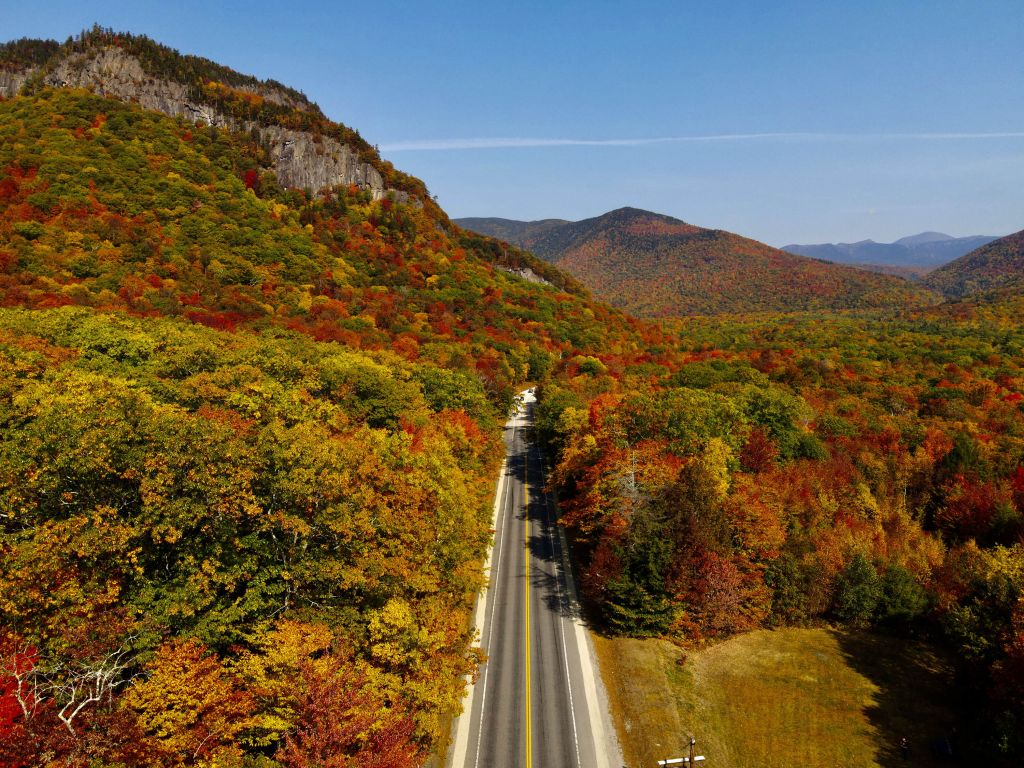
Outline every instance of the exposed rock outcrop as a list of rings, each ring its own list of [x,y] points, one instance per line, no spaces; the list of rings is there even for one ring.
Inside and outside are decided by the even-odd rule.
[[[0,97],[6,98],[10,98],[17,94],[31,73],[31,70],[17,70],[0,68]]]
[[[548,285],[555,285],[537,274],[530,267],[512,268],[497,264],[494,264],[495,268],[507,273],[517,276],[529,282]]]
[[[286,187],[317,190],[336,185],[354,185],[371,190],[376,198],[382,197],[386,191],[384,181],[379,171],[370,164],[360,162],[355,152],[347,146],[329,137],[314,137],[308,133],[291,130],[276,126],[264,126],[258,128],[262,140],[269,146],[275,172],[280,183]]]
[[[270,152],[272,168],[282,186],[315,191],[338,185],[354,185],[370,190],[377,200],[390,193],[404,201],[408,195],[387,189],[382,175],[373,165],[361,161],[353,149],[333,138],[277,126],[236,120],[222,113],[213,105],[197,100],[189,87],[181,83],[154,77],[147,73],[138,59],[118,48],[113,46],[81,52],[72,53],[61,60],[44,75],[43,82],[47,86],[87,88],[99,94],[137,103],[144,108],[219,127],[256,132]],[[316,109],[307,101],[302,101],[271,85],[236,89],[256,94],[265,100],[300,110]],[[0,93],[7,97],[15,95],[34,71],[0,71]]]
[[[183,116],[191,120],[202,120],[210,125],[225,126],[229,122],[209,108],[188,101],[186,85],[153,78],[146,73],[137,59],[115,48],[106,48],[82,53],[72,53],[59,62],[44,78],[44,84],[55,87],[78,87],[92,90],[99,94],[137,103],[142,107],[174,116]]]

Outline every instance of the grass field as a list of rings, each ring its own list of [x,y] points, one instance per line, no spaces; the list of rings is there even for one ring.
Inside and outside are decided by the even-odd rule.
[[[926,645],[879,636],[842,633],[825,629],[786,629],[750,633],[698,652],[689,653],[684,664],[677,663],[684,653],[666,641],[595,637],[595,643],[627,765],[632,768],[656,767],[658,759],[682,756],[691,732],[708,768],[853,768],[950,765],[933,759],[930,743],[949,734],[954,723],[950,663]],[[910,757],[904,761],[898,744],[903,736],[909,741]]]

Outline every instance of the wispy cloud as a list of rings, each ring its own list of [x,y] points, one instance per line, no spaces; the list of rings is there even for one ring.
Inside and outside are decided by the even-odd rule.
[[[1024,131],[1001,132],[921,133],[869,133],[865,134],[845,133],[792,132],[716,134],[644,138],[622,138],[598,139],[509,137],[436,139],[400,141],[379,146],[382,152],[425,151],[450,151],[492,149],[588,146],[599,147],[629,147],[664,144],[684,143],[743,142],[768,141],[813,142],[890,141],[952,141],[1008,139],[1024,139]]]

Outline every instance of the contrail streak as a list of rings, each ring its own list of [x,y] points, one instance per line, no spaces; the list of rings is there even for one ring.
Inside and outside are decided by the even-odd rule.
[[[663,137],[595,139],[510,137],[435,139],[400,141],[380,146],[381,152],[426,151],[454,151],[488,149],[561,147],[582,146],[605,147],[630,147],[663,144],[684,143],[739,142],[764,141],[826,142],[884,141],[944,141],[1018,139],[1024,138],[1024,131],[1001,132],[919,133],[869,133],[865,134],[847,133],[795,132],[717,134]]]

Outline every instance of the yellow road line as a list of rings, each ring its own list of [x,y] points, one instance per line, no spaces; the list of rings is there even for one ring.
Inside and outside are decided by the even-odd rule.
[[[525,587],[525,670],[526,674],[525,709],[525,748],[526,752],[525,761],[526,768],[532,768],[531,704],[530,637],[530,564],[529,541],[529,488],[528,479],[524,479],[525,512],[524,517],[524,525]],[[528,472],[528,455],[526,471]]]

